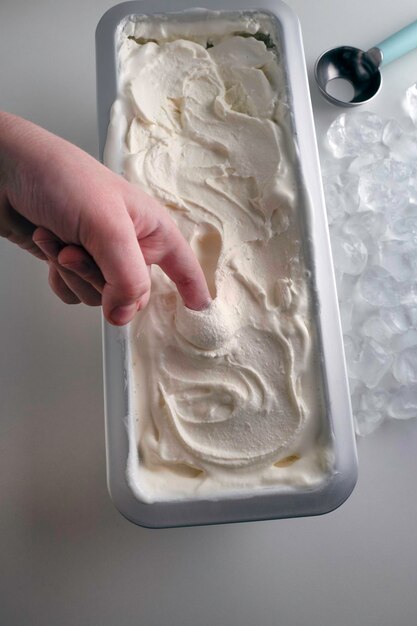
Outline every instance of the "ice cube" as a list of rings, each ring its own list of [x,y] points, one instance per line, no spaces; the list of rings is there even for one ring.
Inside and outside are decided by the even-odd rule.
[[[391,399],[388,405],[388,412],[390,416],[396,419],[408,419],[417,417],[417,387],[415,386],[410,387],[402,386],[392,394]]]
[[[380,247],[380,254],[379,259],[380,265],[388,271],[398,282],[406,281],[411,279],[417,275],[417,244],[415,240],[392,240],[383,242]]]
[[[400,291],[398,283],[392,275],[384,268],[373,265],[365,269],[358,282],[360,292],[365,301],[376,307],[393,307],[400,305]]]
[[[389,155],[389,151],[388,147],[380,143],[375,143],[368,145],[367,151],[352,159],[350,156],[350,162],[347,166],[348,172],[354,174],[361,175],[364,168],[373,163],[380,160],[385,158]]]
[[[408,240],[417,239],[417,214],[414,210],[414,215],[410,215],[407,210],[404,215],[400,216],[396,215],[392,215],[391,218],[390,228],[393,235],[400,238]]]
[[[409,204],[409,196],[407,187],[391,186],[381,181],[367,178],[360,178],[358,189],[360,198],[365,205],[373,209],[392,214],[400,211]]]
[[[417,306],[417,283],[414,279],[414,281],[407,281],[400,284],[400,304],[405,305],[408,307],[413,307]]]
[[[345,206],[345,201],[337,184],[324,181],[323,185],[328,223],[330,224],[334,224],[341,220],[344,216],[346,207]]]
[[[367,436],[373,432],[381,425],[384,420],[384,415],[380,412],[372,410],[357,410],[354,415],[354,419],[355,431],[357,435],[362,436]]]
[[[385,183],[396,184],[408,184],[408,182],[413,173],[413,169],[410,164],[391,158],[385,158],[373,162],[364,167],[360,173],[361,176],[365,178],[370,178],[376,181],[381,181]]]
[[[351,298],[356,286],[357,282],[357,276],[353,275],[345,274],[343,275],[342,284],[342,296],[345,298]]]
[[[395,120],[390,120],[383,129],[382,139],[385,145],[389,147],[391,151],[391,156],[398,160],[407,161],[413,161],[417,160],[417,132],[406,133],[400,123]]]
[[[353,296],[355,288],[357,281],[357,277],[339,272],[340,275],[337,284],[337,289],[339,302],[339,306],[346,306],[347,308],[346,312],[349,318],[353,317],[352,316],[353,312],[348,312],[349,303],[353,304],[354,299]]]
[[[383,346],[371,338],[363,342],[357,361],[353,363],[353,369],[356,378],[360,379],[366,386],[371,389],[376,387],[380,381],[390,368],[393,361],[392,354]]]
[[[380,141],[382,136],[383,120],[376,115],[366,111],[352,114],[344,113],[336,118],[329,128],[327,134],[327,139],[330,147],[334,155],[339,158],[347,156],[355,156],[367,150],[369,146]]]
[[[380,313],[381,318],[393,334],[403,333],[417,324],[417,308],[401,306],[387,309],[382,309]]]
[[[381,345],[388,344],[391,338],[394,334],[388,325],[377,315],[373,315],[364,321],[362,328],[363,335],[371,338],[380,343]]]
[[[322,175],[324,179],[330,179],[338,176],[340,173],[348,171],[349,167],[352,162],[352,157],[345,157],[337,159],[333,157],[321,159],[321,167]]]
[[[412,134],[407,134],[392,151],[393,155],[400,159],[405,161],[409,160],[413,161],[417,161],[417,133],[415,132]]]
[[[409,199],[410,203],[417,204],[417,168],[415,168],[416,175],[414,175],[410,178],[408,187],[408,191]],[[416,210],[416,208],[414,205],[414,210]]]
[[[357,176],[350,175],[346,172],[340,172],[339,174],[327,177],[325,176],[323,182],[323,186],[325,197],[329,224],[335,223],[343,217],[345,212],[354,213],[358,208],[360,200],[358,192],[358,184],[359,180]]]
[[[325,164],[324,182],[327,186],[328,206],[332,248],[338,285],[339,304],[344,336],[345,351],[356,431],[361,435],[368,434],[377,428],[387,414],[400,419],[417,416],[417,141],[417,131],[408,120],[403,126],[395,119],[386,123],[372,114],[356,112],[339,115],[329,129],[327,138],[334,157]],[[406,104],[416,127],[417,83],[406,93]],[[364,300],[355,300],[358,293]]]
[[[386,411],[387,406],[389,398],[388,392],[383,389],[372,390],[366,389],[362,394],[360,404],[360,408],[364,410],[372,410],[379,411],[383,413]]]
[[[417,382],[417,346],[413,346],[405,349],[395,356],[393,368],[393,373],[397,381],[404,385],[413,384]]]
[[[387,222],[384,214],[370,210],[368,211],[362,211],[351,216],[345,221],[345,231],[359,238],[363,242],[369,253],[373,253],[377,250],[380,240],[385,233],[387,226]]]
[[[382,136],[382,140],[385,145],[391,149],[395,147],[404,137],[405,133],[400,123],[394,119],[390,119],[387,123],[383,129]]]
[[[367,259],[367,251],[365,246],[360,239],[352,235],[344,235],[346,236],[333,235],[331,241],[334,264],[343,273],[354,275],[358,275],[362,272],[366,265]]]
[[[345,203],[345,211],[351,214],[356,212],[358,208],[360,203],[360,199],[358,191],[359,181],[359,177],[355,175],[344,172],[339,175],[338,179],[342,195],[344,199]]]
[[[405,100],[405,106],[406,110],[414,124],[417,126],[417,82],[409,87],[406,91]]]
[[[392,343],[392,347],[394,351],[399,352],[412,347],[417,346],[417,329],[411,328],[403,333],[396,335],[393,339]]]

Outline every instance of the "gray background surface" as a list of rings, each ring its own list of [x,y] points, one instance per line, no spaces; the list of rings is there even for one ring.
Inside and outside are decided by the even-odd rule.
[[[152,531],[133,526],[116,512],[106,492],[101,360],[100,313],[94,308],[65,306],[49,291],[45,266],[2,239],[0,246],[0,625],[203,626],[415,626],[417,619],[416,567],[417,471],[417,421],[390,422],[359,444],[360,478],[354,494],[339,510],[325,517],[213,527]],[[114,3],[103,0],[46,1],[0,0],[0,108],[17,113],[69,139],[92,154],[97,155],[95,99],[94,30],[102,13]],[[390,1],[290,0],[302,24],[309,74],[320,51],[345,42],[365,49],[417,17],[417,11],[408,0]],[[417,51],[385,69],[383,91],[368,108],[384,115],[398,114],[403,90],[417,79]],[[324,101],[311,83],[319,145],[324,155],[323,132],[340,111]]]

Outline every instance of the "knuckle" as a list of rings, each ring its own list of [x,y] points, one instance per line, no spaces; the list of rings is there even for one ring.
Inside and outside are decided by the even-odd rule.
[[[151,282],[149,276],[141,276],[138,280],[134,281],[130,279],[125,281],[121,281],[118,286],[120,292],[123,296],[126,301],[133,302],[140,298],[145,294],[150,291],[151,286]]]
[[[197,277],[192,274],[185,274],[178,276],[178,277],[176,281],[177,286],[182,288],[185,289],[192,289],[196,288],[197,284]]]
[[[100,244],[103,241],[111,241],[112,243],[122,238],[119,225],[123,214],[123,202],[119,194],[110,193],[100,199],[96,198],[94,203],[90,204],[87,211],[82,214],[80,222],[79,238],[84,247],[93,247]]]

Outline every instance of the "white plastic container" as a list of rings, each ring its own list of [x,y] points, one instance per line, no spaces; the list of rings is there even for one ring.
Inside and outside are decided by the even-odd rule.
[[[322,420],[333,458],[332,471],[325,475],[322,482],[312,488],[289,488],[257,489],[227,497],[147,503],[134,496],[126,477],[126,470],[129,447],[127,429],[132,413],[131,402],[132,394],[131,357],[128,328],[115,328],[104,322],[103,330],[107,466],[109,491],[115,505],[123,515],[133,522],[147,527],[162,527],[247,521],[323,514],[337,508],[350,494],[357,479],[357,459],[336,292],[311,106],[300,29],[297,16],[280,0],[264,0],[260,8],[250,0],[207,1],[204,9],[194,9],[192,0],[146,0],[122,3],[109,10],[99,22],[96,33],[98,121],[101,159],[106,139],[111,105],[117,97],[117,40],[124,21],[131,15],[140,16],[163,15],[165,20],[201,20],[213,11],[228,14],[239,12],[267,12],[274,21],[287,83],[287,93],[292,115],[292,127],[298,180],[305,191],[302,195],[305,208],[305,244],[313,271],[316,323],[319,348],[318,360],[322,369],[323,393],[326,408]]]

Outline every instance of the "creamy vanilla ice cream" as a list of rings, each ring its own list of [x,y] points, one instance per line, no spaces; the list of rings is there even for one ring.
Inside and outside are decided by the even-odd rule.
[[[152,268],[152,293],[149,305],[130,326],[132,395],[128,423],[130,450],[127,470],[129,483],[136,495],[146,501],[186,498],[218,498],[265,489],[315,486],[329,470],[331,462],[323,420],[324,406],[320,355],[314,319],[313,292],[306,243],[306,201],[297,175],[296,154],[279,45],[268,16],[251,14],[234,19],[215,17],[202,23],[149,19],[125,22],[120,33],[119,66],[119,97],[113,105],[104,161],[164,204],[193,248],[203,267],[213,300],[209,309],[197,313],[185,307],[174,285],[157,266]]]

